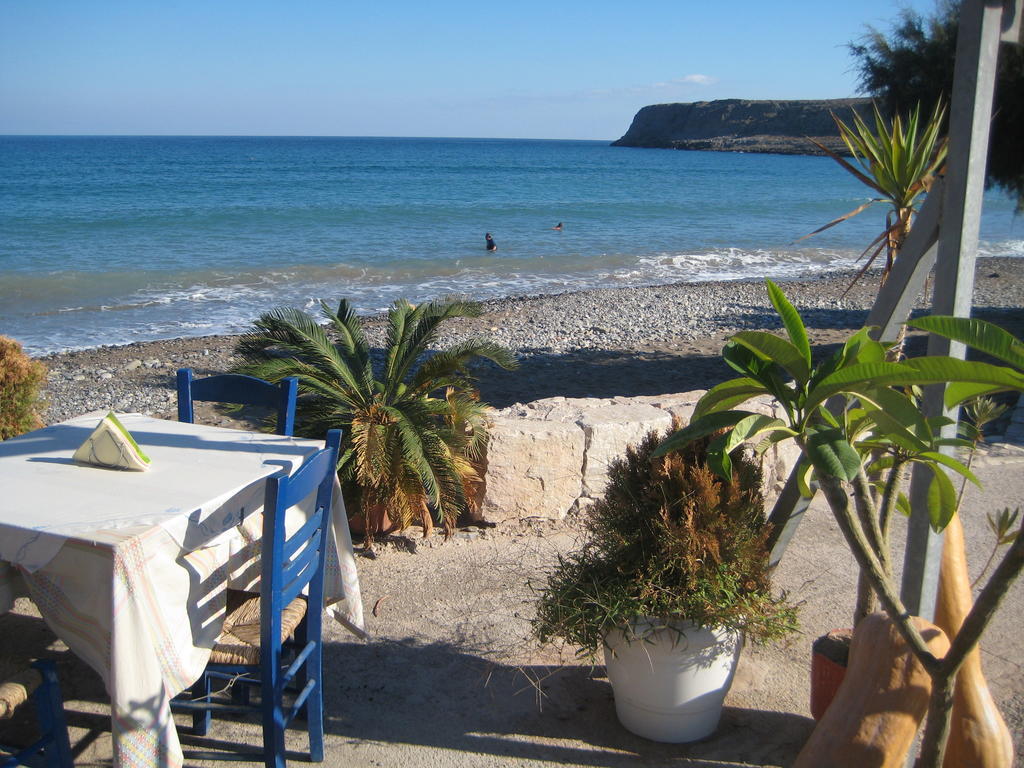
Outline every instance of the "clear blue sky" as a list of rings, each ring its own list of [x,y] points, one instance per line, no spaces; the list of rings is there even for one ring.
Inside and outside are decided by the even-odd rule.
[[[165,0],[0,0],[0,133],[441,136],[613,139],[624,133],[636,111],[646,104],[728,98],[768,99],[833,98],[855,95],[856,79],[846,44],[864,34],[866,23],[888,30],[903,6],[931,12],[934,0],[780,1],[733,0],[542,2],[352,2],[348,0]]]

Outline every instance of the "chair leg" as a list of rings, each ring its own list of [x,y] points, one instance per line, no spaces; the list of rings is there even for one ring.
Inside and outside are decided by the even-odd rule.
[[[323,762],[324,758],[323,701],[322,695],[323,687],[321,643],[317,642],[315,649],[304,665],[305,677],[313,679],[316,685],[303,707],[303,712],[306,717],[309,740],[310,758],[312,762]]]
[[[36,693],[38,710],[41,729],[50,735],[50,742],[45,749],[45,764],[47,768],[73,768],[72,755],[66,722],[64,715],[63,702],[54,664],[49,661],[41,661],[34,664],[43,677],[43,683]]]
[[[190,690],[191,699],[195,702],[204,701],[208,702],[211,695],[211,678],[204,672],[201,677],[192,686]],[[192,726],[192,734],[199,736],[205,736],[211,723],[212,716],[210,710],[194,710],[192,717],[193,721]]]
[[[299,624],[295,631],[294,638],[294,645],[297,653],[306,646],[308,635],[308,617],[304,617]],[[310,659],[300,667],[293,680],[293,689],[297,691],[303,690],[309,677]],[[295,715],[296,720],[306,721],[308,709],[303,705]]]
[[[246,706],[250,705],[250,685],[238,681],[231,687],[231,698],[233,703]]]
[[[261,682],[263,737],[265,768],[286,768],[284,732],[285,728],[283,708],[283,693],[277,684],[277,674],[272,675],[264,675]]]

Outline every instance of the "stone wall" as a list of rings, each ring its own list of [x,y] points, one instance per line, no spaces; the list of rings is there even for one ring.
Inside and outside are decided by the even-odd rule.
[[[560,520],[573,510],[585,506],[601,496],[607,483],[607,469],[611,461],[653,429],[665,431],[676,415],[685,426],[704,390],[678,394],[612,399],[555,397],[516,405],[495,412],[492,423],[481,515],[489,523],[535,517]],[[764,457],[765,495],[771,505],[792,469],[798,452],[792,445],[772,448]],[[751,402],[750,408],[766,413],[774,412],[768,400]]]

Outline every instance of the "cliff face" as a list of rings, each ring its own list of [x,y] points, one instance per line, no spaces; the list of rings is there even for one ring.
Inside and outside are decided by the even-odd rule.
[[[806,137],[814,138],[835,151],[846,151],[829,112],[835,112],[844,122],[851,123],[854,108],[864,117],[868,114],[870,101],[866,99],[847,99],[804,101],[757,101],[731,99],[706,102],[663,104],[644,107],[636,114],[628,131],[613,146],[778,153],[785,154],[822,154]]]

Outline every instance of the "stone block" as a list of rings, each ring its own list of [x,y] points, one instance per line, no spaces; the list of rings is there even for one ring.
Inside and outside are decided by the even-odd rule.
[[[585,442],[584,433],[577,425],[570,423],[511,417],[499,412],[492,417],[487,459],[486,488],[481,510],[484,519],[493,522],[531,517],[562,519],[575,504],[581,493]]]
[[[639,442],[651,430],[666,431],[671,424],[671,415],[666,411],[644,404],[616,404],[605,401],[603,405],[585,410],[577,422],[586,438],[586,455],[583,467],[583,495],[596,498],[602,495],[607,485],[607,469],[612,460],[624,454],[628,446]]]

